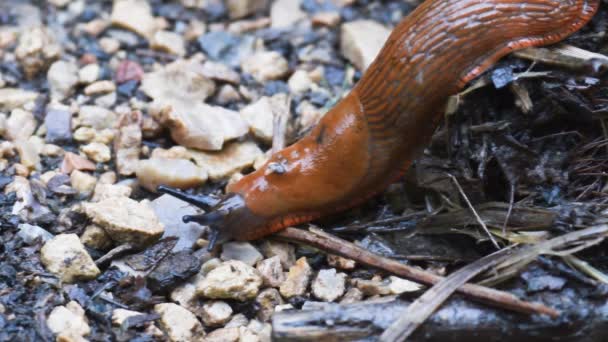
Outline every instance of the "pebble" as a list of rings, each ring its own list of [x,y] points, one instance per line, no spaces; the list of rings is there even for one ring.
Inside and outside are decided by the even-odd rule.
[[[103,228],[96,225],[88,225],[80,237],[80,241],[87,247],[99,250],[105,250],[109,249],[112,245],[112,241],[110,237]]]
[[[186,189],[202,185],[207,181],[207,174],[205,170],[186,159],[177,159],[151,158],[153,159],[140,160],[136,171],[136,175],[140,185],[150,191],[154,193],[159,185],[165,185],[182,189]]]
[[[41,260],[48,271],[59,276],[63,282],[70,283],[80,280],[94,279],[101,273],[90,256],[87,252],[76,234],[60,234],[46,242],[40,251],[41,255]]]
[[[27,223],[19,224],[18,229],[17,236],[19,236],[26,244],[31,245],[35,244],[38,241],[45,242],[53,238],[53,234],[49,232],[41,227],[33,225]]]
[[[57,341],[87,341],[82,337],[90,334],[90,328],[87,321],[84,309],[75,301],[71,301],[64,306],[56,306],[50,313],[46,321],[46,324],[51,331],[57,336]]]
[[[127,29],[136,33],[147,39],[152,38],[157,29],[157,23],[152,14],[152,10],[147,0],[114,0],[111,15],[111,21],[112,25]]]
[[[34,101],[39,95],[37,92],[16,88],[5,87],[0,89],[0,110],[11,111],[15,109],[23,106]]]
[[[287,28],[292,26],[299,21],[304,19],[306,17],[306,13],[300,8],[300,0],[275,0],[272,5],[270,10],[271,24],[271,28]]]
[[[163,104],[169,105],[175,102],[185,102],[189,104],[203,101],[211,95],[215,90],[215,85],[213,81],[204,76],[202,71],[203,66],[196,61],[178,60],[156,70],[143,75],[141,89],[146,95]]]
[[[283,305],[284,302],[278,290],[274,288],[269,288],[262,291],[256,298],[256,302],[260,307],[257,314],[257,318],[264,322],[269,320],[275,311],[275,307],[279,305]]]
[[[226,3],[228,10],[230,19],[236,19],[240,18],[245,17],[256,12],[267,8],[269,4],[269,0],[227,0]]]
[[[277,255],[284,270],[292,267],[296,262],[295,249],[293,246],[287,243],[267,240],[266,240],[261,244],[260,248],[265,258],[271,258]]]
[[[94,37],[97,37],[109,27],[110,23],[107,19],[100,18],[96,18],[86,23],[82,26],[82,30],[88,34]]]
[[[289,270],[286,280],[281,285],[279,290],[282,296],[286,298],[291,298],[297,296],[301,296],[305,294],[312,275],[312,270],[307,261],[306,257],[302,257],[296,261],[296,262]]]
[[[122,60],[118,66],[115,73],[115,79],[117,83],[121,84],[130,81],[136,81],[138,82],[142,80],[144,73],[144,71],[140,64],[135,61],[129,60]]]
[[[96,168],[95,164],[90,161],[89,160],[71,152],[67,152],[64,156],[60,169],[62,173],[69,174],[73,172],[73,170],[94,171]]]
[[[72,115],[69,111],[61,109],[50,109],[47,113],[44,120],[46,131],[45,141],[48,143],[57,144],[62,144],[71,142],[72,138]]]
[[[313,15],[312,20],[313,25],[317,26],[321,26],[332,27],[336,26],[341,21],[340,13],[336,11],[328,11],[324,12],[320,12]]]
[[[211,60],[224,63],[232,67],[236,67],[240,65],[241,61],[252,53],[255,40],[252,36],[242,35],[237,35],[224,31],[214,31],[206,33],[198,38],[197,41],[202,50],[206,53]]]
[[[80,149],[87,157],[98,163],[105,163],[111,160],[111,152],[110,148],[106,145],[98,142],[92,142],[88,144],[81,146]]]
[[[210,180],[216,181],[228,178],[233,174],[246,168],[251,167],[256,159],[263,154],[258,145],[250,141],[244,142],[235,142],[228,145],[222,151],[214,153],[208,152],[201,152],[193,150],[189,150],[190,156],[198,166],[203,167],[207,172]]]
[[[344,294],[345,290],[346,274],[342,273],[337,273],[335,269],[321,269],[318,273],[311,286],[313,295],[318,299],[328,302],[333,302]]]
[[[343,56],[356,66],[359,70],[363,71],[372,63],[387,39],[391,31],[387,28],[379,23],[371,20],[358,20],[356,21],[348,22],[341,25],[340,38],[340,49]]]
[[[121,45],[120,41],[114,38],[108,37],[103,37],[99,40],[99,44],[104,53],[111,55],[115,53],[119,50]]]
[[[167,333],[169,340],[174,342],[195,341],[200,341],[205,335],[203,327],[194,314],[186,309],[174,303],[163,303],[154,305],[154,311],[161,316],[160,319],[160,324],[163,330]]]
[[[180,34],[174,32],[161,30],[155,33],[152,40],[151,45],[153,49],[169,53],[175,55],[180,56],[184,56],[186,53],[185,42],[183,38]]]
[[[381,280],[383,279],[378,276],[374,276],[371,280],[363,279],[352,279],[352,283],[366,296],[376,296],[380,295],[382,296],[392,294],[389,286],[390,282]]]
[[[234,86],[227,84],[221,86],[216,96],[216,103],[220,105],[226,105],[237,102],[241,100],[241,96]]]
[[[310,78],[309,73],[304,70],[296,70],[288,80],[288,85],[291,92],[296,94],[303,93],[310,89],[313,83],[312,79]]]
[[[205,303],[202,308],[202,321],[206,327],[213,327],[222,326],[227,323],[230,319],[233,311],[231,307],[225,302],[216,300]]]
[[[21,140],[25,140],[29,138],[34,132],[37,125],[36,120],[31,112],[20,109],[14,109],[11,113],[6,122],[6,128],[5,135],[7,139],[14,141]]]
[[[91,127],[97,130],[101,130],[107,128],[111,128],[117,120],[118,118],[117,114],[112,111],[102,107],[96,106],[85,105],[80,107],[78,113],[78,120],[81,126],[86,126]]]
[[[89,96],[104,94],[110,93],[115,91],[116,90],[116,86],[114,82],[109,80],[101,80],[90,84],[84,89],[84,93]]]
[[[220,328],[213,331],[208,334],[205,338],[205,342],[240,342],[240,331],[239,327],[230,327],[228,328]]]
[[[271,287],[278,287],[286,280],[286,276],[283,270],[279,256],[275,256],[270,258],[262,260],[257,264],[256,268],[262,277],[264,286]]]
[[[184,223],[181,218],[186,215],[193,215],[201,213],[199,209],[187,203],[172,196],[166,194],[157,198],[151,202],[151,206],[161,223],[165,226],[165,231],[162,237],[165,238],[173,236],[178,237],[178,240],[172,251],[174,252],[187,249],[192,249],[198,239],[204,230],[203,226],[195,223]]]
[[[39,167],[40,159],[40,153],[44,144],[44,143],[39,137],[33,136],[25,140],[19,140],[15,141],[14,145],[19,155],[21,164],[28,169],[33,170]]]
[[[141,113],[137,112],[123,114],[119,120],[120,125],[117,136],[114,140],[114,145],[116,169],[120,175],[129,176],[135,173],[138,167],[140,153],[141,151],[142,133],[140,124],[141,120]]]
[[[273,107],[269,97],[266,96],[262,97],[256,102],[242,108],[240,112],[244,119],[248,124],[250,130],[256,138],[268,143],[272,142],[273,135],[274,117]]]
[[[222,245],[221,259],[225,261],[230,260],[237,260],[241,261],[250,266],[254,266],[257,262],[262,260],[263,256],[252,244],[248,242],[243,242],[234,241],[230,242],[227,242]]]
[[[257,81],[262,83],[267,81],[280,79],[287,75],[289,68],[287,60],[279,53],[275,51],[261,51],[263,52],[258,52],[244,59],[241,65],[243,71],[252,75]]]
[[[90,84],[98,80],[101,70],[99,64],[95,63],[90,63],[92,64],[88,64],[81,68],[78,72],[78,78],[80,83],[86,84]]]
[[[136,316],[143,315],[143,313],[135,311],[123,309],[121,308],[117,308],[112,311],[112,324],[116,326],[121,326],[128,318]]]
[[[351,287],[344,295],[341,300],[339,304],[347,304],[359,302],[363,299],[363,295],[364,296],[362,291],[355,287]]]
[[[96,224],[102,227],[111,236],[113,240],[122,243],[132,243],[137,245],[144,246],[158,239],[164,233],[164,228],[149,205],[141,203],[126,197],[116,197],[107,199],[94,203],[84,203],[83,208],[88,217]]]
[[[70,175],[71,185],[74,189],[76,189],[79,193],[84,195],[88,195],[92,194],[95,187],[97,181],[96,177],[86,173],[78,170],[74,170]]]
[[[108,183],[104,183],[103,177],[100,177],[95,188],[93,197],[91,201],[96,202],[102,201],[106,199],[120,197],[128,197],[131,195],[132,189],[131,187],[124,185]]]
[[[241,81],[240,74],[233,70],[228,66],[222,63],[218,62],[210,61],[206,61],[203,65],[201,71],[202,75],[208,78],[213,80],[235,84],[239,84]]]
[[[243,301],[256,297],[262,284],[262,279],[254,268],[240,261],[234,260],[223,262],[220,266],[213,269],[200,281],[196,283],[196,291],[198,295],[209,298],[222,299],[233,299]]]
[[[354,260],[341,257],[341,256],[331,254],[327,254],[327,261],[328,265],[342,270],[352,270],[356,267],[356,263]]]
[[[116,103],[117,99],[117,94],[118,93],[114,92],[107,93],[109,94],[99,96],[95,99],[94,104],[101,107],[105,108],[109,108],[113,106]],[[118,91],[120,91],[120,87],[118,87]]]
[[[78,72],[78,67],[73,63],[59,60],[53,63],[50,67],[47,73],[47,78],[50,90],[51,98],[58,101],[61,101],[65,99],[73,93],[75,86],[79,83]]]
[[[24,71],[27,78],[31,79],[37,76],[39,72],[44,71],[51,63],[59,58],[61,54],[61,47],[57,42],[50,30],[42,26],[35,26],[24,29],[20,34],[18,44],[15,50],[15,54]]]

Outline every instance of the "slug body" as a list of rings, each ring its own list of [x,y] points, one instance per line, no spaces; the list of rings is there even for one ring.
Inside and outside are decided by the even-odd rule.
[[[212,207],[209,213],[184,219],[210,225],[215,233],[211,240],[245,240],[256,239],[287,227],[351,207],[380,192],[403,173],[428,142],[442,117],[448,97],[457,93],[467,83],[493,65],[499,59],[513,50],[558,42],[579,29],[589,21],[599,7],[599,0],[426,0],[395,28],[377,57],[350,93],[325,115],[309,134],[294,144],[274,154],[264,166],[233,184],[225,198]]]

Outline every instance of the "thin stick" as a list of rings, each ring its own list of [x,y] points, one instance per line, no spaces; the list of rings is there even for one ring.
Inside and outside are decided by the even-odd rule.
[[[507,214],[502,228],[502,232],[503,236],[506,236],[506,230],[512,211],[514,203],[515,184],[514,186],[514,184],[510,182],[510,191],[509,206]]]
[[[455,177],[447,172],[447,176],[451,178],[454,183],[459,191],[461,195],[464,199],[467,205],[470,209],[478,222],[486,233],[493,244],[495,248],[500,249],[500,247],[485,224],[485,223],[478,214],[466,195],[464,191]]]
[[[302,243],[322,250],[327,253],[339,255],[365,265],[378,268],[401,277],[429,285],[434,285],[445,278],[401,263],[397,261],[374,254],[354,244],[323,232],[317,229],[310,231],[293,228],[288,228],[275,234],[274,237],[290,242]],[[545,314],[554,318],[559,317],[559,312],[542,304],[523,301],[509,293],[473,284],[465,284],[458,289],[459,292],[469,297],[493,306],[528,314]]]

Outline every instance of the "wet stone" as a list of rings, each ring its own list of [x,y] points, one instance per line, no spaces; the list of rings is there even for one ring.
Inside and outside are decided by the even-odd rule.
[[[37,241],[41,242],[45,242],[53,238],[53,235],[41,227],[25,223],[21,223],[18,227],[19,230],[17,234],[25,243],[31,245],[37,242]]]
[[[337,273],[335,269],[325,269],[319,271],[312,284],[312,292],[315,297],[321,300],[329,302],[334,301],[344,294],[346,278],[346,274],[342,273]]]
[[[66,110],[52,109],[47,112],[45,119],[45,125],[47,130],[45,139],[47,143],[60,144],[70,143],[72,139],[72,129],[71,125],[72,119],[72,114]]]
[[[225,261],[230,260],[237,260],[241,261],[250,266],[254,265],[263,258],[261,253],[251,244],[247,242],[227,242],[222,245],[222,250],[221,259]]]
[[[270,287],[278,287],[284,282],[286,278],[285,274],[281,265],[280,256],[274,256],[272,257],[261,261],[257,264],[256,268],[260,274],[263,280],[264,285]]]
[[[159,220],[165,227],[163,238],[174,236],[179,239],[173,250],[175,252],[186,249],[190,249],[195,245],[197,240],[201,235],[204,230],[202,226],[195,223],[184,223],[181,218],[186,215],[193,215],[200,214],[200,210],[193,206],[172,196],[165,194],[152,201],[151,206],[155,212]]]
[[[147,277],[148,284],[150,289],[155,292],[164,292],[169,291],[198,272],[202,263],[199,257],[186,250],[182,250],[163,259],[151,273]]]

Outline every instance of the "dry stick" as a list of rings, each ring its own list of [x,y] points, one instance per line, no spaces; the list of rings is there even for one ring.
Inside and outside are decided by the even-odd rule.
[[[354,244],[323,232],[317,229],[305,230],[293,228],[288,228],[275,234],[277,238],[291,242],[302,243],[320,249],[325,252],[342,256],[368,266],[378,268],[401,277],[406,278],[429,285],[434,285],[445,278],[404,264],[397,261],[374,254]],[[529,314],[545,314],[555,318],[559,316],[559,312],[542,304],[523,301],[509,293],[473,284],[465,284],[459,288],[458,292],[477,300],[496,307]]]
[[[451,178],[454,183],[459,191],[461,195],[464,199],[467,205],[470,209],[478,222],[486,233],[493,244],[495,248],[500,249],[500,247],[485,224],[485,223],[478,214],[466,195],[464,191],[455,177],[447,172],[447,176]]]
[[[409,305],[400,315],[400,317],[391,324],[388,329],[383,332],[379,339],[380,342],[396,342],[404,341],[441,306],[442,303],[446,300],[460,287],[477,275],[495,266],[510,257],[513,251],[511,248],[506,248],[486,256],[456,271],[429,289],[421,296]]]

